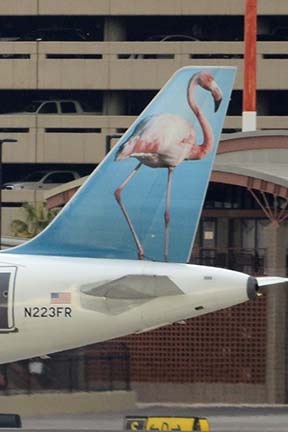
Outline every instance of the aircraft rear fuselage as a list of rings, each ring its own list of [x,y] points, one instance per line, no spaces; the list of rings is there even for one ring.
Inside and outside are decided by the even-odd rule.
[[[244,274],[223,269],[185,264],[161,263],[145,261],[111,260],[105,259],[10,255],[2,253],[0,265],[0,362],[4,363],[21,359],[34,357],[98,342],[170,324],[243,302],[255,294],[247,289],[249,276]]]

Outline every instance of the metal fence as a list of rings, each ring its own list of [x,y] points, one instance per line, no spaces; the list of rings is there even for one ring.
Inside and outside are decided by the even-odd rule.
[[[58,354],[45,358],[38,358],[9,364],[1,366],[0,373],[0,393],[7,395],[21,393],[58,392],[97,391],[130,390],[130,364],[129,351],[125,344],[119,343],[107,343],[95,345],[87,350],[77,350]]]

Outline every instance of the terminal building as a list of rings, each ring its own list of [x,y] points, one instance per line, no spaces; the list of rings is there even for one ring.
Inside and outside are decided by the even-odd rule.
[[[243,41],[244,1],[234,0],[201,1],[145,0],[139,4],[132,0],[26,0],[11,0],[0,4],[0,56],[1,60],[0,77],[0,139],[15,138],[17,143],[3,143],[3,182],[16,181],[25,175],[38,170],[73,169],[84,177],[101,161],[107,150],[127,128],[175,70],[184,65],[233,65],[239,68],[195,244],[190,262],[225,267],[257,275],[287,275],[288,159],[288,111],[287,107],[288,45],[288,5],[280,0],[259,2],[258,13],[257,70],[257,132],[241,133],[244,46]],[[130,372],[131,384],[141,401],[288,403],[287,347],[287,289],[276,287],[254,302],[181,323],[122,339],[129,349],[131,365]],[[34,203],[44,200],[43,190],[2,190],[3,235],[10,235],[10,224],[13,219],[21,217],[21,205],[26,201]],[[82,183],[82,178],[52,189],[45,195],[49,208],[62,207]],[[48,101],[43,111],[35,112],[40,105],[37,101]],[[75,101],[85,108],[76,110]]]

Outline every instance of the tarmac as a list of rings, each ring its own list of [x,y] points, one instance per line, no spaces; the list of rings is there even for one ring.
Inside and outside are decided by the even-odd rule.
[[[22,418],[22,430],[42,431],[41,432],[54,430],[55,431],[123,431],[125,416],[132,415],[150,416],[155,415],[164,416],[204,416],[208,418],[212,432],[288,432],[288,406],[284,405],[272,405],[253,406],[237,405],[231,406],[225,405],[187,405],[163,404],[159,405],[153,404],[138,404],[137,410],[115,413],[108,412],[99,414],[65,415],[34,417]]]

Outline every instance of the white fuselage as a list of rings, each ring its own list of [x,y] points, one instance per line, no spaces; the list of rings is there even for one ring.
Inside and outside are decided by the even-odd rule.
[[[248,300],[247,289],[248,275],[223,269],[185,264],[158,263],[145,261],[138,261],[80,258],[53,257],[0,253],[0,271],[3,297],[0,304],[0,363],[4,363],[47,354],[90,344],[168,324],[197,316],[237,304]],[[87,295],[83,302],[82,286],[98,285],[104,282],[115,280],[128,275],[137,275],[168,276],[180,289],[182,293],[175,295],[161,296],[147,300],[108,299],[104,297],[92,298],[92,306],[86,307]],[[71,293],[71,300],[56,304],[51,303],[51,293]],[[1,273],[10,274],[9,280],[2,277]],[[2,288],[7,283],[7,289]]]

